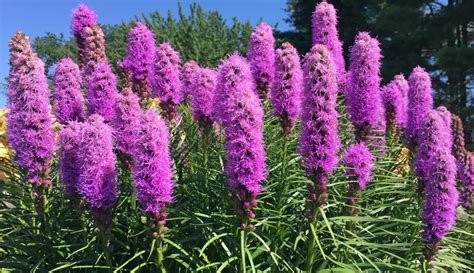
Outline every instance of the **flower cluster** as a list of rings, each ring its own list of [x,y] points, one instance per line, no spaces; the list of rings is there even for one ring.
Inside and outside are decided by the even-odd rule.
[[[271,92],[271,99],[273,107],[273,114],[279,117],[279,120],[284,132],[288,132],[293,128],[295,121],[300,116],[300,108],[303,85],[303,74],[297,50],[289,43],[283,43],[281,47],[276,50],[275,57],[275,77]]]
[[[266,174],[265,153],[263,137],[263,110],[256,92],[249,64],[239,55],[235,53],[229,56],[227,60],[223,62],[219,68],[217,89],[214,101],[214,110],[222,124],[225,130],[227,157],[227,162],[225,168],[229,183],[230,188],[236,196],[236,204],[243,209],[247,211],[243,217],[243,223],[246,223],[248,217],[253,218],[255,214],[245,206],[245,202],[253,202],[259,192],[264,189],[260,182],[265,179]]]
[[[78,187],[80,172],[80,167],[78,163],[80,152],[81,128],[81,124],[75,121],[70,121],[65,127],[60,130],[59,135],[59,174],[61,178],[61,181],[64,185],[65,191],[70,197],[75,198],[79,196]]]
[[[410,149],[415,150],[418,146],[420,141],[421,131],[423,127],[423,121],[427,112],[432,108],[433,104],[430,75],[422,68],[418,66],[412,71],[409,77],[408,84],[409,84],[407,122],[405,132],[406,141]]]
[[[151,80],[153,68],[153,59],[155,51],[155,38],[153,32],[150,31],[144,23],[138,22],[135,27],[131,29],[128,37],[127,54],[121,64],[130,76],[133,89],[143,98],[151,96]]]
[[[87,96],[89,104],[88,111],[90,115],[94,114],[98,114],[105,118],[105,122],[111,122],[115,115],[115,106],[117,99],[118,93],[116,85],[117,83],[116,77],[111,68],[109,64],[105,63],[101,63],[96,66],[93,74],[89,83],[87,87]]]
[[[168,42],[163,43],[156,49],[154,59],[154,77],[152,82],[155,94],[160,100],[160,106],[164,112],[168,120],[172,120],[176,115],[175,105],[180,103],[180,90],[181,86],[179,66],[180,58],[178,53],[171,47]]]
[[[338,160],[337,154],[339,149],[340,143],[339,137],[337,133],[338,123],[337,119],[338,115],[336,110],[337,84],[336,69],[330,52],[322,45],[315,45],[305,57],[303,68],[304,74],[304,89],[302,107],[302,131],[300,141],[300,153],[305,164],[307,173],[313,181],[314,185],[309,184],[307,187],[310,192],[310,199],[317,202],[317,206],[323,206],[326,198],[327,180],[335,168]]]
[[[57,119],[60,123],[65,124],[70,121],[77,121],[82,122],[84,119],[84,99],[81,90],[81,76],[79,68],[70,58],[63,58],[58,64],[54,73],[54,111]]]
[[[263,22],[258,25],[253,33],[251,33],[248,53],[247,58],[251,66],[252,73],[255,80],[258,94],[262,98],[267,98],[269,92],[273,83],[275,55],[274,46],[275,40],[273,36],[273,32],[271,26]]]
[[[213,103],[215,91],[217,83],[217,76],[215,71],[211,69],[205,68],[196,69],[195,76],[189,88],[189,93],[191,97],[191,107],[194,117],[198,122],[201,128],[210,128],[212,125],[213,107]]]
[[[338,32],[337,31],[337,20],[336,11],[333,5],[328,3],[324,1],[317,5],[312,15],[312,42],[313,46],[317,44],[321,44],[325,46],[331,53],[336,67],[337,75],[338,79],[342,78],[345,73],[345,62],[343,56],[342,42],[340,41]]]
[[[119,95],[115,108],[115,116],[112,123],[117,144],[117,147],[128,155],[132,154],[136,140],[136,135],[140,125],[140,118],[142,110],[141,110],[138,96],[129,88],[124,88]]]
[[[182,84],[181,93],[181,101],[185,101],[187,98],[190,92],[190,88],[193,80],[193,78],[197,70],[200,68],[198,64],[193,60],[187,62],[182,66],[181,73],[181,80]]]
[[[97,17],[93,10],[84,4],[79,4],[77,8],[73,10],[71,26],[72,32],[80,48],[83,48],[86,36],[85,27],[91,27],[97,23]]]
[[[351,50],[350,78],[348,83],[347,98],[347,106],[351,121],[355,128],[356,138],[360,141],[368,142],[374,145],[380,146],[384,143],[376,143],[384,138],[385,127],[385,120],[383,107],[381,98],[380,85],[381,78],[379,77],[381,55],[378,41],[365,32],[362,32],[357,35],[355,43]]]
[[[9,112],[7,116],[7,134],[8,142],[15,151],[14,159],[20,167],[27,169],[29,173],[29,177],[35,185],[50,185],[50,180],[47,176],[48,168],[52,158],[54,149],[54,136],[50,114],[49,94],[47,78],[44,73],[44,64],[32,50],[29,42],[29,38],[22,32],[16,32],[9,43],[10,49],[10,71],[8,81],[8,106]]]
[[[396,128],[405,128],[407,112],[407,106],[408,100],[407,96],[408,92],[408,84],[403,75],[401,74],[395,76],[393,80],[385,86],[382,90],[382,98],[384,105],[387,131],[390,132],[396,131]]]

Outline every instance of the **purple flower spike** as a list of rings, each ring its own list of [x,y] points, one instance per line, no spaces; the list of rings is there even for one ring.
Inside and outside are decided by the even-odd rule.
[[[383,141],[383,137],[385,133],[385,122],[384,111],[381,99],[380,84],[381,79],[379,75],[381,55],[378,41],[370,36],[367,32],[360,32],[357,36],[354,46],[351,49],[351,58],[350,73],[351,77],[348,84],[347,104],[351,122],[355,127],[356,139],[381,147]]]
[[[349,168],[346,171],[346,175],[357,178],[358,184],[358,190],[362,190],[365,189],[367,182],[373,179],[372,174],[372,167],[374,160],[374,156],[370,152],[368,148],[365,143],[351,144],[343,153],[344,160],[343,158],[344,165]]]
[[[185,101],[190,93],[190,89],[193,79],[194,76],[197,70],[200,68],[198,64],[193,60],[186,62],[182,67],[181,74],[182,80],[181,78],[182,84],[181,97],[181,101]]]
[[[118,100],[115,106],[115,116],[113,120],[113,124],[114,132],[117,142],[117,147],[121,150],[129,155],[131,155],[133,151],[134,145],[136,141],[136,134],[139,129],[140,125],[140,120],[142,111],[140,107],[139,97],[129,88],[124,88],[121,93],[118,97]]]
[[[395,76],[393,80],[385,86],[382,90],[382,99],[384,104],[386,121],[387,127],[387,131],[395,131],[396,128],[404,128],[406,124],[407,106],[407,100],[408,84],[401,73]]]
[[[455,157],[458,162],[460,161],[464,161],[468,152],[467,151],[465,147],[464,132],[464,130],[462,122],[459,116],[452,114],[453,136],[453,142],[452,153]]]
[[[60,130],[59,137],[59,151],[60,155],[59,160],[59,172],[61,180],[65,187],[65,191],[69,196],[74,198],[79,196],[78,187],[80,175],[79,157],[81,152],[80,150],[81,130],[81,124],[71,120],[64,128]]]
[[[317,44],[321,44],[325,46],[331,52],[336,68],[338,79],[344,77],[345,71],[345,62],[343,56],[342,42],[340,41],[339,36],[337,30],[337,20],[336,11],[333,5],[326,2],[322,2],[317,5],[312,15],[312,40],[313,46]]]
[[[74,36],[78,42],[80,48],[83,47],[85,36],[85,27],[91,27],[97,23],[97,17],[93,10],[86,5],[81,3],[75,10],[73,10],[71,26],[72,32]]]
[[[421,131],[419,131],[420,135],[419,140],[419,147],[416,154],[415,161],[415,172],[419,180],[419,187],[420,192],[423,192],[430,175],[429,170],[429,166],[433,153],[438,149],[445,149],[449,151],[451,150],[452,141],[450,136],[451,134],[451,128],[446,123],[441,112],[436,110],[429,110],[425,117],[424,123]]]
[[[118,93],[116,85],[116,77],[113,72],[109,64],[106,63],[102,63],[97,65],[89,83],[87,97],[89,102],[89,106],[88,110],[90,115],[93,114],[98,114],[104,117],[105,121],[109,123],[114,118],[115,112],[115,106],[117,99]]]
[[[189,89],[189,93],[191,96],[191,107],[194,117],[198,122],[201,128],[210,128],[212,125],[213,103],[217,81],[217,76],[215,71],[207,68],[198,68],[195,74],[194,80]]]
[[[104,123],[104,117],[94,114],[89,117],[87,122],[82,125],[81,133],[81,137],[79,145],[81,151],[78,157],[78,164],[80,167],[80,174],[77,189],[89,206],[93,209],[109,210],[114,204],[117,198],[118,193],[116,177],[115,164],[116,157],[113,151],[112,129]]]
[[[160,100],[160,105],[166,116],[169,120],[173,119],[176,114],[175,104],[180,103],[180,86],[181,88],[179,66],[180,58],[178,53],[171,47],[169,43],[165,42],[160,45],[156,50],[154,58],[154,78],[153,83],[155,94]]]
[[[82,122],[84,119],[84,99],[81,90],[81,76],[79,68],[70,58],[63,58],[59,63],[55,70],[54,77],[54,108],[57,119],[60,123],[65,124],[69,121],[78,121]]]
[[[257,91],[261,98],[267,98],[269,92],[272,85],[274,74],[274,69],[275,55],[274,46],[275,40],[273,36],[273,32],[271,26],[263,22],[256,27],[255,31],[251,34],[248,54],[247,58],[251,66],[253,76],[257,85]]]
[[[461,197],[462,206],[466,209],[472,209],[472,200],[474,189],[474,152],[467,152],[465,159],[462,165],[458,164],[458,170],[462,188]]]
[[[163,207],[173,201],[172,197],[174,186],[172,168],[172,163],[169,150],[169,131],[164,122],[158,114],[152,110],[148,110],[142,113],[141,120],[141,125],[138,132],[136,147],[133,154],[134,163],[133,172],[134,184],[136,188],[138,201],[144,211],[152,215],[159,214]]]
[[[217,89],[214,101],[215,111],[225,130],[227,155],[227,163],[225,168],[231,190],[238,196],[244,197],[255,196],[263,190],[261,182],[266,176],[265,154],[263,138],[263,110],[258,99],[251,73],[249,65],[240,55],[234,53],[225,61],[221,65],[219,69]]]
[[[431,245],[431,249],[425,249],[425,254],[430,262],[438,251],[439,243],[444,237],[446,233],[452,229],[456,219],[456,209],[458,201],[458,193],[456,187],[455,177],[456,173],[456,166],[454,157],[451,155],[449,150],[439,149],[432,154],[429,165],[429,179],[426,188],[426,199],[424,203],[422,219],[424,224],[422,236]]]
[[[304,89],[302,107],[302,130],[299,149],[305,165],[307,173],[317,188],[310,191],[310,195],[314,194],[322,196],[325,195],[327,179],[332,173],[335,168],[338,161],[337,155],[340,144],[339,137],[337,133],[338,123],[337,119],[338,115],[336,109],[337,87],[336,69],[331,54],[325,46],[321,45],[316,45],[306,54],[303,67],[304,75]],[[320,206],[324,205],[324,200],[320,200]]]
[[[433,104],[430,75],[421,67],[417,66],[411,73],[408,81],[409,85],[408,102],[408,107],[407,124],[405,132],[406,142],[410,149],[414,150],[418,147],[420,140],[420,132],[423,126],[423,121],[427,112],[431,109]]]
[[[151,96],[151,79],[153,68],[153,60],[155,49],[155,38],[153,32],[150,31],[144,23],[138,22],[135,27],[131,29],[128,38],[128,45],[127,54],[122,63],[124,69],[126,69],[130,74],[133,88],[142,98]]]
[[[17,32],[9,42],[10,50],[10,71],[8,81],[8,92],[7,90],[8,102],[7,107],[9,110],[7,117],[7,138],[10,145],[15,151],[14,159],[20,167],[25,168],[29,173],[29,177],[35,185],[49,185],[50,181],[47,176],[48,166],[52,159],[54,148],[54,133],[52,127],[52,121],[50,115],[49,92],[47,79],[44,73],[44,64],[32,50],[29,42],[29,38],[22,32]]]
[[[293,127],[296,119],[299,117],[302,92],[303,88],[303,74],[297,50],[289,43],[283,43],[281,47],[276,50],[275,67],[275,80],[271,92],[271,97],[273,108],[273,114],[279,117],[281,125],[285,132],[289,132]]]

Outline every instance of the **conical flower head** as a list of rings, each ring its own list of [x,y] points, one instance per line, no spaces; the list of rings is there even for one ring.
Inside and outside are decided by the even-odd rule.
[[[94,114],[89,117],[87,122],[82,125],[81,134],[81,138],[79,143],[80,151],[78,158],[78,164],[80,168],[80,174],[77,189],[89,206],[94,209],[99,209],[108,210],[113,206],[117,198],[118,194],[115,165],[116,157],[113,148],[112,129],[104,123],[104,117]]]
[[[453,146],[452,153],[455,157],[457,161],[464,161],[467,154],[468,153],[465,147],[464,132],[464,130],[462,122],[459,116],[453,114],[452,116],[453,134]]]
[[[131,29],[128,36],[127,53],[122,63],[123,67],[130,73],[133,87],[136,92],[142,95],[151,95],[151,80],[153,68],[153,60],[155,49],[155,38],[153,32],[150,31],[144,23],[138,22],[135,27]]]
[[[54,111],[57,119],[60,123],[65,124],[70,121],[84,121],[84,99],[81,90],[81,76],[79,68],[71,59],[66,57],[66,58],[61,59],[56,68],[54,74]]]
[[[136,140],[136,135],[139,130],[142,110],[141,110],[138,96],[129,88],[124,88],[119,95],[115,108],[115,115],[113,122],[114,135],[116,139],[118,148],[124,152],[130,155],[132,154]]]
[[[428,168],[429,178],[426,188],[426,199],[424,204],[422,217],[424,225],[423,230],[422,237],[431,244],[436,244],[442,240],[447,232],[451,230],[456,221],[456,209],[458,202],[458,193],[456,187],[455,177],[456,173],[456,166],[454,157],[451,155],[449,150],[441,149],[434,151],[430,159]]]
[[[372,168],[374,160],[374,156],[370,152],[366,144],[365,143],[351,144],[343,153],[343,164],[347,167],[346,171],[346,175],[351,176],[356,178],[358,182],[358,188],[363,190],[366,186],[367,182],[373,179],[372,174]]]
[[[111,68],[109,64],[105,63],[101,63],[96,66],[90,82],[87,89],[87,96],[89,104],[88,110],[90,115],[94,114],[98,114],[105,118],[105,122],[111,122],[115,114],[115,106],[117,99],[118,93],[116,85],[116,77]]]
[[[181,85],[180,80],[179,64],[180,60],[179,54],[171,47],[169,43],[165,42],[160,45],[156,50],[154,58],[154,76],[153,83],[155,95],[163,102],[169,101],[177,105],[180,101],[180,93],[179,93]]]
[[[410,148],[415,148],[419,145],[420,132],[423,127],[423,121],[428,111],[432,108],[433,104],[431,82],[429,74],[421,67],[416,66],[410,75],[408,82],[409,86],[408,99],[408,107],[407,124],[405,132],[406,141]]]
[[[406,124],[407,106],[407,100],[408,84],[401,73],[395,76],[393,80],[385,86],[382,90],[382,98],[385,110],[386,121],[387,127],[395,126],[399,128],[404,128]]]
[[[148,110],[142,113],[140,120],[140,126],[137,133],[137,142],[133,154],[133,172],[134,184],[136,188],[137,200],[146,213],[154,214],[159,213],[163,207],[173,201],[173,190],[175,186],[172,177],[172,163],[169,150],[169,131],[165,123],[156,112],[152,110]]]
[[[280,117],[280,122],[286,132],[291,128],[300,114],[300,109],[303,86],[303,74],[298,53],[296,49],[289,43],[283,43],[281,47],[276,50],[275,67],[275,80],[271,92],[271,98],[274,115]]]
[[[249,50],[247,58],[251,66],[253,76],[257,85],[257,90],[261,98],[265,98],[267,97],[273,82],[275,55],[274,46],[275,40],[273,36],[273,32],[271,26],[263,22],[256,27],[255,31],[251,33],[250,38]]]
[[[379,75],[380,69],[380,62],[382,58],[378,41],[365,32],[360,32],[357,36],[354,46],[351,49],[351,58],[350,73],[351,77],[348,84],[347,104],[351,122],[356,128],[356,135],[359,140],[364,141],[372,141],[371,137],[376,135],[383,136],[385,129],[385,122],[384,111],[381,98],[380,85],[381,80]]]
[[[81,124],[75,121],[70,121],[65,127],[60,130],[59,135],[59,173],[61,181],[64,185],[66,193],[71,196],[75,196],[79,194],[78,189],[78,185],[81,172],[80,173],[79,157],[81,152],[80,148],[81,132]]]
[[[429,172],[430,161],[435,151],[439,149],[444,149],[451,151],[452,140],[451,139],[451,129],[445,121],[441,112],[436,110],[429,110],[425,117],[420,137],[420,141],[415,160],[415,173],[423,185],[428,181],[430,173]]]
[[[80,48],[85,37],[85,27],[91,27],[97,23],[97,17],[93,10],[85,4],[81,3],[74,11],[73,9],[71,26],[72,32],[79,44]]]
[[[44,73],[44,64],[32,50],[29,42],[29,38],[22,32],[17,32],[9,42],[10,50],[10,72],[8,80],[8,92],[7,90],[8,102],[7,107],[9,111],[7,115],[7,134],[8,142],[15,151],[15,156],[14,158],[18,165],[28,170],[30,178],[35,184],[49,183],[45,176],[54,151],[54,136],[50,114],[49,94],[47,78]]]
[[[261,182],[266,176],[265,154],[263,138],[263,110],[256,92],[249,65],[244,58],[239,55],[234,53],[220,65],[217,83],[217,89],[214,101],[214,110],[222,124],[225,130],[227,156],[227,160],[225,168],[231,190],[238,195],[255,195],[263,190]]]
[[[199,66],[199,65],[193,60],[187,62],[182,66],[181,73],[182,90],[181,91],[181,101],[185,101],[188,96],[190,92],[190,88],[193,80],[193,78],[200,67]]]
[[[313,46],[317,44],[323,45],[331,52],[336,68],[338,78],[343,77],[345,72],[345,62],[343,56],[342,42],[340,41],[337,29],[337,20],[336,11],[333,5],[328,3],[324,1],[318,4],[315,9],[312,15],[312,42]]]
[[[304,89],[302,107],[302,131],[300,141],[300,153],[305,164],[308,175],[318,180],[331,175],[338,161],[338,151],[340,143],[339,137],[337,133],[338,123],[337,119],[338,115],[336,109],[337,87],[336,69],[330,52],[322,45],[315,45],[305,57],[303,66],[304,76]]]
[[[211,69],[205,68],[200,68],[195,72],[195,76],[189,89],[189,93],[191,97],[191,107],[193,114],[194,119],[198,121],[200,125],[206,127],[210,127],[211,123],[211,119],[213,115],[213,103],[217,82],[217,75],[215,71]]]

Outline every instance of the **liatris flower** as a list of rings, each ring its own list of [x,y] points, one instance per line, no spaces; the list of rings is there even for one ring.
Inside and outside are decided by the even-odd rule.
[[[360,32],[357,36],[354,46],[351,49],[351,63],[350,67],[351,77],[349,81],[347,99],[348,111],[350,115],[350,119],[355,128],[356,138],[360,141],[364,141],[367,143],[379,144],[377,142],[383,140],[385,128],[385,123],[384,112],[381,99],[380,84],[381,79],[379,75],[381,55],[378,41],[370,36],[367,32]],[[373,139],[374,136],[379,136],[379,138]]]
[[[98,114],[104,117],[105,122],[111,122],[115,114],[115,106],[117,99],[118,93],[116,85],[116,77],[113,72],[109,64],[105,63],[102,63],[97,65],[93,74],[90,82],[87,89],[87,97],[89,102],[89,106],[88,108],[89,114]]]
[[[92,9],[81,3],[73,12],[71,28],[79,48],[79,52],[80,66],[83,73],[85,86],[91,82],[92,73],[95,71],[95,66],[100,63],[104,63],[108,62],[105,52],[105,41],[104,34],[97,22],[97,17]]]
[[[290,131],[293,127],[296,119],[298,118],[300,113],[301,95],[303,87],[303,74],[297,50],[289,43],[283,43],[281,47],[276,50],[275,67],[275,80],[271,92],[271,97],[273,108],[273,115],[278,116],[281,125],[285,133]]]
[[[451,151],[453,143],[452,124],[452,118],[451,114],[448,109],[444,106],[440,106],[435,109],[440,115],[445,124],[445,125],[448,129],[447,138],[448,147]]]
[[[345,71],[345,62],[343,56],[342,42],[339,40],[339,36],[337,30],[337,20],[336,11],[333,5],[326,2],[322,2],[317,5],[312,15],[312,42],[313,46],[317,44],[321,44],[325,46],[331,52],[336,68],[338,79],[343,78]]]
[[[458,170],[460,174],[461,183],[462,187],[461,198],[461,202],[462,206],[466,209],[472,209],[472,200],[474,189],[474,152],[467,152],[464,162],[463,166],[458,165]]]
[[[409,85],[407,123],[405,133],[407,144],[411,150],[416,150],[420,141],[420,132],[423,126],[423,121],[427,112],[432,108],[433,101],[431,93],[431,82],[429,74],[421,67],[417,66],[410,75],[408,82]]]
[[[130,74],[133,88],[142,98],[151,96],[151,79],[153,68],[153,60],[155,48],[155,39],[154,35],[143,22],[138,22],[135,27],[131,29],[128,38],[128,45],[127,54],[122,63],[124,69],[128,70]]]
[[[255,199],[258,193],[264,190],[260,182],[265,179],[266,174],[265,155],[263,136],[263,110],[256,92],[249,64],[239,55],[234,52],[219,68],[217,91],[214,100],[214,109],[225,130],[227,157],[227,162],[225,168],[231,190],[236,196],[237,213],[241,215],[243,227],[248,227],[248,218],[255,218],[255,213],[250,209],[257,204]]]
[[[436,110],[429,110],[425,117],[424,123],[421,131],[419,131],[420,135],[419,140],[419,148],[417,151],[415,159],[415,172],[419,181],[419,189],[421,194],[424,190],[430,174],[429,171],[429,166],[433,153],[438,149],[445,149],[450,151],[452,143],[450,141],[451,128],[447,126],[441,112]]]
[[[181,71],[181,75],[182,79],[181,78],[182,84],[181,97],[181,101],[185,101],[187,98],[189,94],[189,89],[191,86],[193,78],[196,72],[199,68],[199,65],[193,60],[186,62],[182,67]]]
[[[313,180],[313,184],[308,184],[307,187],[310,192],[310,198],[317,206],[324,207],[324,202],[327,198],[327,179],[332,173],[336,166],[338,159],[337,155],[340,143],[339,137],[337,133],[338,122],[337,120],[338,114],[336,110],[337,86],[336,69],[331,54],[325,46],[321,45],[314,45],[310,52],[306,54],[303,67],[304,73],[304,98],[302,104],[302,131],[300,141],[300,152],[306,167],[306,171],[309,177]]]
[[[395,76],[393,80],[385,86],[382,90],[382,99],[384,104],[387,132],[396,133],[396,128],[404,128],[406,124],[407,106],[407,100],[408,84],[401,73]]]
[[[128,155],[132,154],[136,140],[136,135],[140,125],[140,117],[142,112],[140,106],[139,98],[133,92],[130,88],[124,88],[118,98],[117,102],[115,106],[115,116],[113,120],[114,135],[115,135],[117,143],[117,147]]]
[[[171,120],[175,117],[176,113],[175,105],[180,102],[180,85],[181,87],[180,79],[179,66],[180,58],[178,53],[171,47],[169,43],[165,42],[160,45],[156,50],[154,58],[154,74],[153,85],[155,90],[155,94],[160,100],[160,106],[164,112],[168,120]]]
[[[15,151],[14,159],[20,167],[28,170],[29,177],[35,186],[50,185],[50,180],[47,176],[48,167],[53,155],[54,147],[54,134],[50,114],[49,93],[47,79],[44,73],[44,64],[32,50],[29,42],[29,38],[22,32],[17,32],[9,42],[10,50],[10,72],[8,80],[8,102],[7,107],[10,111],[7,115],[7,138],[10,145]]]
[[[365,189],[367,182],[373,179],[372,174],[372,165],[374,160],[374,156],[370,152],[368,148],[365,143],[351,144],[343,153],[343,160],[344,164],[347,168],[346,171],[346,175],[356,182],[349,183],[348,194],[347,192],[348,201],[349,209],[349,214],[356,216],[360,209],[352,207],[356,204],[356,196],[359,200],[362,196],[359,191]]]
[[[189,93],[191,96],[191,107],[194,117],[198,122],[201,128],[210,128],[212,125],[213,103],[214,96],[217,82],[216,81],[216,72],[210,69],[206,68],[200,68],[195,72],[195,76],[189,89]]]
[[[426,199],[424,203],[422,220],[424,224],[422,236],[430,245],[430,247],[425,248],[424,251],[428,263],[433,260],[438,251],[440,242],[448,231],[450,231],[455,223],[456,215],[456,209],[458,201],[458,193],[456,187],[455,177],[456,173],[456,166],[454,158],[447,149],[438,149],[432,153],[428,167],[429,179],[426,188]]]
[[[263,22],[256,27],[255,31],[251,33],[250,38],[249,49],[247,58],[251,66],[253,76],[257,85],[257,91],[261,98],[266,98],[272,85],[274,74],[274,69],[275,55],[274,46],[275,40],[273,36],[272,27]]]
[[[169,136],[168,129],[164,122],[157,113],[152,110],[148,110],[142,113],[140,125],[137,136],[137,142],[133,154],[134,163],[133,172],[134,184],[136,188],[137,200],[143,209],[144,212],[157,221],[156,228],[158,228],[157,232],[162,233],[167,213],[162,208],[174,200],[172,196],[174,187],[172,168],[172,163],[169,150]]]
[[[464,130],[462,122],[459,116],[452,114],[453,136],[453,142],[452,153],[455,157],[458,162],[460,161],[464,161],[467,154],[467,151],[465,147],[464,132]]]
[[[79,48],[83,48],[86,36],[85,27],[91,27],[97,23],[97,17],[93,10],[84,4],[81,3],[73,12],[71,26],[72,32],[78,44]]]
[[[116,201],[118,194],[115,165],[116,157],[113,148],[112,129],[104,123],[104,117],[94,114],[89,117],[87,122],[82,125],[81,134],[79,145],[81,151],[78,157],[78,163],[80,167],[80,174],[77,189],[86,202],[89,206],[96,225],[102,230],[106,230],[110,226],[111,220],[110,210]]]
[[[64,185],[65,191],[71,198],[75,199],[79,197],[79,195],[77,187],[79,182],[80,172],[79,159],[80,151],[81,129],[81,124],[71,120],[65,127],[60,130],[59,135],[59,151],[60,155],[59,160],[59,172],[61,179],[61,181]]]
[[[54,75],[54,91],[55,89],[54,98],[55,114],[57,119],[60,123],[65,124],[70,121],[78,121],[82,122],[84,119],[84,99],[81,90],[81,76],[79,68],[70,58],[63,58],[56,67]]]

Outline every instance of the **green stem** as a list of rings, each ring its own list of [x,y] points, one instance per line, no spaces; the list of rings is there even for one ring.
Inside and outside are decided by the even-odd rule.
[[[319,208],[315,206],[313,206],[311,211],[312,217],[313,215],[312,219],[315,219],[314,222],[310,222],[309,227],[310,228],[309,233],[309,239],[307,247],[306,271],[306,273],[311,273],[314,263],[314,252],[316,239],[315,235],[316,231]]]
[[[241,273],[245,273],[246,271],[246,257],[245,259],[246,252],[245,254],[247,240],[246,231],[244,230],[240,230],[240,248],[241,256],[240,271]]]
[[[100,232],[101,241],[102,245],[102,249],[103,249],[107,264],[109,267],[109,269],[113,269],[112,256],[110,252],[110,242],[111,226],[106,229]]]
[[[289,186],[287,179],[287,165],[288,143],[288,134],[286,133],[284,134],[283,153],[282,163],[281,174],[281,178],[283,185],[283,189],[280,195],[280,199],[279,201],[280,207],[283,207],[282,204],[284,201],[284,197],[286,196]]]
[[[164,258],[163,250],[162,246],[163,242],[159,237],[156,239],[157,255],[157,264],[159,269],[161,273],[166,273],[166,269],[163,262]]]

